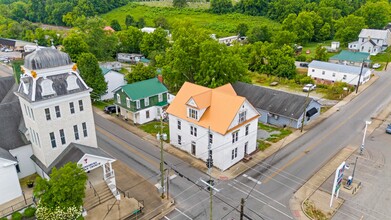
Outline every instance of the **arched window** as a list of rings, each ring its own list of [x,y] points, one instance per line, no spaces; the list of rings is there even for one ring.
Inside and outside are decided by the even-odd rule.
[[[66,80],[67,82],[67,90],[70,91],[76,89],[80,88],[79,87],[79,85],[77,83],[77,77],[74,75],[69,75]]]
[[[40,85],[41,85],[42,90],[41,95],[43,96],[47,96],[56,94],[56,93],[53,88],[52,85],[53,84],[52,80],[48,79],[44,79],[41,83]]]

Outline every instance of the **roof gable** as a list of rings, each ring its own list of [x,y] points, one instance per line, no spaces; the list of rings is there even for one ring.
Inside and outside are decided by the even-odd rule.
[[[152,78],[150,79],[125,85],[121,87],[122,89],[128,97],[132,100],[139,100],[144,98],[153,96],[159,94],[164,93],[168,91],[166,87],[156,78]]]
[[[344,50],[343,49],[340,53],[331,57],[330,60],[343,60],[355,62],[361,62],[369,60],[369,58],[370,54],[366,52],[356,52]]]
[[[243,103],[245,102],[245,98],[237,95],[230,84],[229,84],[213,89],[208,88],[187,82],[185,82],[177,94],[175,98],[167,110],[168,113],[177,117],[206,128],[210,127],[210,129],[224,135],[228,132],[231,124]],[[198,98],[197,104],[201,103],[199,106],[208,107],[198,121],[187,117],[187,102],[194,97]],[[206,105],[209,101],[210,99],[210,104]]]
[[[249,84],[241,82],[237,82],[232,85],[238,95],[246,97],[246,98],[255,108],[270,112],[271,113],[281,115],[290,118],[297,119],[301,116],[303,111],[303,107],[306,103],[306,97],[277,90],[275,90],[259,86]],[[309,98],[309,103],[314,99]]]
[[[369,29],[368,29],[362,29],[359,35],[359,38],[364,38],[381,39],[385,39],[389,37],[389,35],[390,31],[388,30]]]

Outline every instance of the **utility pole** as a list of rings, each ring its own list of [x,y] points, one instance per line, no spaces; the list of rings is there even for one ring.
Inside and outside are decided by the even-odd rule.
[[[362,138],[362,143],[360,149],[360,155],[362,155],[365,145],[365,138],[367,130],[368,125],[371,124],[371,121],[367,121],[364,123],[366,123],[365,125],[363,139]]]
[[[160,146],[161,160],[160,164],[161,178],[161,191],[162,189],[161,198],[163,199],[165,198],[164,191],[164,157],[163,152],[164,154],[163,145],[163,140],[167,140],[167,135],[165,134],[163,134],[163,123],[162,116],[160,116],[160,134],[159,132],[156,136],[157,138],[160,142]]]
[[[352,176],[352,181],[351,179],[352,183],[353,183],[355,172],[356,167],[357,165],[358,157],[356,157],[354,166]]]
[[[303,110],[303,116],[301,126],[301,132],[303,132],[303,130],[306,114],[305,116],[306,112],[307,106],[309,98],[310,90],[311,89],[309,89],[307,94]]]
[[[358,93],[358,89],[360,84],[361,77],[364,65],[364,58],[362,63],[360,72],[357,85],[356,88],[356,95]]]
[[[241,205],[240,216],[240,220],[243,220],[244,214],[244,205],[245,201],[244,198],[241,198]]]
[[[208,156],[206,164],[208,169],[209,181],[209,185],[210,185],[209,189],[210,193],[210,220],[213,220],[213,189],[213,181],[211,173],[213,165],[212,152],[211,147],[212,141],[210,140],[211,136],[210,128],[209,126],[208,133]]]
[[[166,179],[167,183],[166,184],[167,190],[166,195],[167,193],[167,200],[169,200],[169,174],[170,170],[168,168],[167,170],[167,174]]]

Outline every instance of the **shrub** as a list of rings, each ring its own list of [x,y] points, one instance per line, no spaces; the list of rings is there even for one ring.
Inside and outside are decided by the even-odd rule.
[[[22,214],[18,212],[16,212],[12,214],[12,220],[21,220],[22,218]]]
[[[298,56],[297,56],[296,60],[299,61],[303,62],[306,61],[307,57],[305,56],[307,55],[301,54]]]
[[[314,81],[310,76],[306,76],[300,79],[300,84],[313,84],[314,82]]]
[[[26,217],[33,217],[35,214],[36,209],[33,207],[29,207],[25,209],[23,215]]]
[[[0,218],[0,220],[7,220],[9,219],[5,217],[1,217],[3,218]]]

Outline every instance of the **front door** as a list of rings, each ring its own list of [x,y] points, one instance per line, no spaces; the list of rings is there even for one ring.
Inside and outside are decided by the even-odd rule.
[[[192,155],[196,155],[196,144],[193,140],[191,143],[191,153]]]
[[[246,142],[244,148],[244,155],[245,157],[248,153],[248,149],[247,151],[248,146],[248,142]]]

